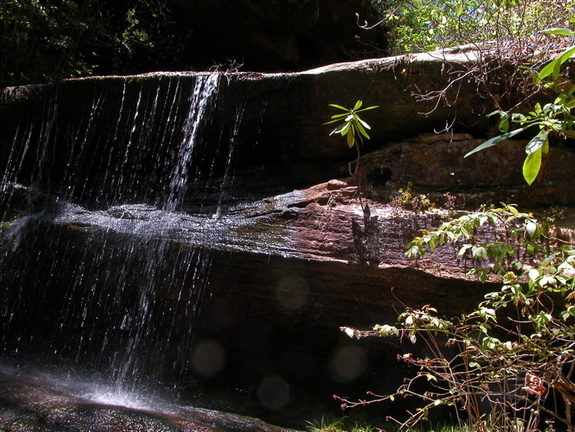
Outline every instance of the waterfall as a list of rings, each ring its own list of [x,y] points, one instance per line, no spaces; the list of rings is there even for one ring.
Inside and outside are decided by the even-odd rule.
[[[188,181],[189,169],[189,165],[194,153],[196,143],[199,138],[199,132],[202,122],[209,113],[210,106],[218,87],[219,75],[212,73],[198,76],[190,102],[190,108],[184,126],[184,136],[178,147],[178,157],[171,177],[169,197],[165,207],[169,211],[174,211],[184,198]]]
[[[56,85],[42,120],[18,126],[2,174],[4,230],[1,234],[0,281],[2,304],[0,309],[1,355],[20,364],[37,362],[70,367],[78,374],[95,374],[111,384],[114,392],[134,392],[135,386],[179,376],[190,369],[195,320],[208,284],[211,258],[206,251],[169,240],[169,231],[178,228],[176,214],[202,170],[198,165],[205,156],[202,152],[206,147],[226,144],[227,159],[223,182],[228,184],[235,143],[204,142],[203,127],[215,105],[219,90],[220,76],[216,73],[200,73],[192,77],[164,76],[151,83],[145,79],[115,81],[107,94],[96,94],[88,111],[75,111]],[[67,213],[105,220],[105,229],[92,231],[80,224],[64,222]],[[241,118],[240,112],[231,134],[237,139]],[[28,198],[25,207],[16,199],[18,193]],[[117,223],[127,227],[124,231],[116,229]]]

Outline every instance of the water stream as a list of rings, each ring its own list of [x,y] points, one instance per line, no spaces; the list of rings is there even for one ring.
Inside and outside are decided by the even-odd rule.
[[[222,131],[219,142],[206,142],[203,130],[222,90],[219,73],[199,73],[192,86],[177,77],[165,76],[150,83],[123,80],[107,93],[95,96],[89,112],[71,112],[56,88],[42,118],[18,125],[9,154],[2,168],[2,203],[4,224],[0,244],[0,285],[2,302],[0,306],[0,356],[20,373],[47,369],[74,382],[74,376],[92,384],[81,396],[99,404],[128,405],[146,409],[149,395],[168,391],[178,395],[178,383],[191,369],[214,368],[213,355],[218,345],[195,347],[195,322],[204,296],[209,295],[210,252],[171,241],[170,234],[186,216],[183,210],[189,196],[205,194],[206,180],[227,187],[232,181],[236,142],[241,126],[243,106],[237,107],[236,120],[228,134]],[[94,210],[107,213],[108,229],[95,231],[82,224],[61,222],[64,210],[88,216]],[[220,189],[214,211],[197,220],[209,239],[210,224],[218,224],[226,191]],[[223,168],[206,159],[211,154],[206,148],[220,146],[214,154],[225,154]],[[124,231],[114,229],[114,220],[123,223]]]

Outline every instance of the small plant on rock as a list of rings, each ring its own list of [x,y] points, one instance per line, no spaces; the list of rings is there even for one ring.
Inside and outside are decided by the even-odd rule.
[[[378,106],[371,106],[362,108],[363,102],[359,99],[351,110],[336,104],[330,104],[330,106],[345,112],[333,115],[331,120],[323,124],[329,124],[340,123],[331,131],[330,135],[339,134],[346,137],[346,141],[349,148],[355,147],[357,151],[357,157],[355,171],[357,174],[361,155],[360,148],[360,144],[363,143],[363,138],[370,139],[370,135],[366,131],[371,129],[370,125],[360,118],[358,113],[378,108]]]
[[[391,205],[408,210],[411,210],[417,213],[423,212],[435,208],[435,204],[431,201],[427,195],[423,194],[416,194],[414,190],[414,186],[412,182],[408,182],[407,187],[398,189],[398,195],[392,200]]]

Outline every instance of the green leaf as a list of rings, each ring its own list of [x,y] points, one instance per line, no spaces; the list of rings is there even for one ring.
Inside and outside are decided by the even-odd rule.
[[[334,130],[332,133],[338,133],[342,135],[342,136],[346,134],[349,130],[351,125],[351,123],[343,123],[343,124],[336,128]]]
[[[348,111],[350,110],[340,105],[334,104],[329,104],[329,106],[339,109],[340,109],[344,111]]]
[[[365,129],[369,129],[370,130],[371,128],[369,124],[357,116],[356,117],[356,121],[360,123]]]
[[[522,123],[526,121],[528,119],[521,113],[515,113],[511,114],[511,121],[515,123]]]
[[[529,221],[525,226],[526,231],[530,238],[533,238],[536,234],[538,230],[538,227],[536,223],[532,221]]]
[[[456,12],[456,16],[459,17],[464,14],[464,8],[462,3],[460,3],[457,5]]]
[[[528,155],[533,153],[539,150],[544,144],[548,139],[549,131],[542,131],[537,135],[529,142],[525,148],[525,151]]]
[[[565,28],[549,28],[551,29],[547,29],[540,31],[540,33],[549,34],[551,35],[556,34],[568,36],[575,36],[575,31]]]
[[[523,166],[522,170],[525,181],[530,185],[532,184],[537,177],[541,167],[542,157],[542,148],[539,148],[538,150],[528,155],[525,160]]]
[[[380,107],[378,106],[372,106],[364,108],[363,108],[359,110],[355,111],[358,112],[362,112],[375,109]]]
[[[477,246],[473,246],[472,249],[472,254],[473,258],[475,258],[482,259],[487,257],[487,251],[485,247],[479,245]]]
[[[336,114],[332,116],[331,115],[331,119],[341,119],[349,115],[348,113],[342,113],[340,114]]]
[[[355,111],[362,107],[363,102],[360,100],[358,100],[355,105],[353,109],[353,111]]]
[[[538,79],[544,79],[553,73],[553,79],[556,80],[558,79],[560,71],[561,65],[575,54],[575,46],[573,46],[564,51],[564,53],[559,57],[549,62],[546,66],[542,68],[538,74]]]
[[[500,142],[508,139],[524,131],[527,128],[521,128],[514,130],[498,136],[492,138],[486,141],[469,152],[464,156],[464,158],[483,150],[494,146]]]
[[[355,124],[357,128],[357,129],[361,135],[368,139],[370,139],[369,135],[368,134],[364,128],[361,121],[359,122],[356,121]]]
[[[465,244],[463,247],[462,246],[458,252],[458,256],[460,256],[464,255],[466,251],[470,249],[473,246],[470,244]]]
[[[352,148],[356,143],[355,137],[353,132],[351,132],[347,134],[347,143],[350,148]]]
[[[354,123],[357,129],[361,135],[368,139],[370,139],[370,138],[366,130],[367,129],[371,129],[371,127],[364,121],[358,117],[356,116]]]

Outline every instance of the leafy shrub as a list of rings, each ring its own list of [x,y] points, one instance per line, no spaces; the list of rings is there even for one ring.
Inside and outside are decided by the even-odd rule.
[[[413,210],[417,213],[433,209],[435,205],[426,194],[416,194],[414,190],[414,186],[412,182],[408,182],[407,187],[398,189],[398,195],[391,200],[391,205],[397,207],[409,210]]]
[[[120,3],[110,0],[64,0],[56,2],[48,0],[12,0],[3,2],[0,11],[0,85],[12,85],[53,81],[64,78],[88,75],[94,73],[116,73],[137,72],[146,63],[162,61],[173,55],[178,48],[165,31],[169,22],[165,0],[145,0],[133,3]]]
[[[391,34],[396,53],[421,52],[463,44],[476,43],[486,41],[506,41],[528,37],[545,28],[554,27],[567,27],[573,14],[575,0],[536,0],[532,1],[514,0],[414,0],[407,2],[403,0],[372,0],[379,9],[382,23],[392,28]]]
[[[371,399],[352,402],[340,398],[345,408],[408,397],[420,398],[422,404],[401,427],[413,426],[426,419],[430,411],[439,406],[452,406],[461,423],[468,422],[478,430],[527,431],[538,430],[541,414],[545,413],[572,430],[571,405],[575,400],[575,384],[573,377],[575,368],[575,250],[569,242],[560,239],[559,232],[546,222],[537,220],[532,214],[519,212],[514,205],[496,208],[488,207],[445,223],[436,230],[425,231],[408,245],[406,255],[416,258],[446,244],[458,245],[460,256],[470,255],[479,266],[471,271],[480,274],[482,278],[499,277],[502,283],[501,289],[486,294],[475,310],[454,318],[442,316],[430,305],[414,309],[408,308],[399,317],[397,325],[376,325],[371,332],[344,328],[345,333],[355,338],[372,335],[409,337],[414,343],[420,341],[426,344],[431,355],[420,358],[405,354],[401,360],[420,369],[417,375],[403,384],[393,395],[371,395]],[[564,413],[556,404],[553,410],[543,404],[551,392],[560,395],[565,405]],[[492,230],[492,238],[486,242],[478,233]],[[418,381],[428,382],[427,390],[419,391]],[[448,355],[444,345],[452,347],[452,354]]]
[[[575,118],[570,112],[575,106],[575,84],[570,83],[570,80],[561,78],[561,66],[575,55],[575,45],[568,48],[560,55],[540,70],[537,77],[540,81],[552,76],[551,82],[545,84],[545,87],[553,89],[557,95],[553,102],[543,105],[536,103],[532,111],[525,115],[521,113],[512,113],[499,110],[490,115],[500,115],[498,129],[502,134],[492,138],[483,143],[465,155],[467,157],[477,152],[491,147],[510,138],[520,134],[532,127],[538,128],[538,132],[525,147],[526,156],[522,170],[526,182],[530,185],[537,179],[541,179],[546,159],[549,153],[551,137],[555,136],[559,138],[571,137],[575,138]],[[575,36],[575,32],[567,29],[550,29],[545,33]],[[509,132],[511,123],[521,126]]]

